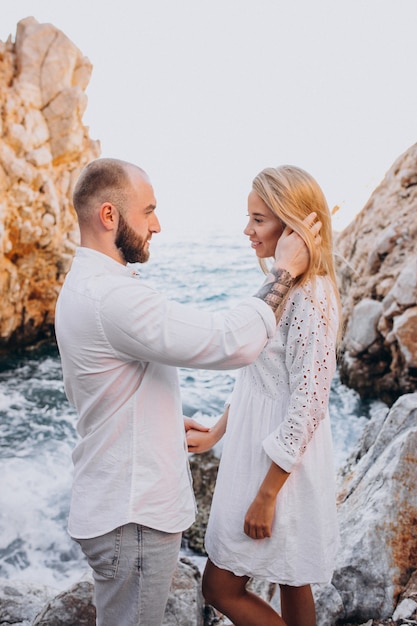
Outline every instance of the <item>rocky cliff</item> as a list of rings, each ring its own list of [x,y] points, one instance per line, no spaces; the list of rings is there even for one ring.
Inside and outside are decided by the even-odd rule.
[[[346,329],[342,346],[340,367],[342,382],[354,388],[364,397],[378,397],[390,404],[402,394],[417,390],[417,143],[396,160],[359,215],[339,236],[336,242],[338,254],[338,270]]]
[[[99,143],[90,139],[82,119],[87,103],[85,91],[93,69],[89,61],[63,33],[50,24],[40,24],[33,18],[27,18],[18,23],[15,41],[0,42],[0,288],[2,295],[0,322],[0,354],[53,337],[53,320],[56,297],[72,258],[78,235],[77,225],[71,202],[72,188],[82,166],[99,155]]]

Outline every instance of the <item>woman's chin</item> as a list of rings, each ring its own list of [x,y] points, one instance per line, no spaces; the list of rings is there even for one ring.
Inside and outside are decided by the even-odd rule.
[[[261,251],[263,250],[258,250],[256,251],[256,255],[260,260],[263,259],[271,259],[275,260],[274,255],[275,254],[271,254],[267,253]]]

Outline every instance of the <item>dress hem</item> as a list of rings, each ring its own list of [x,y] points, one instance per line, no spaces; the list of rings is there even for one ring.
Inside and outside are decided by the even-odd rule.
[[[328,584],[331,582],[333,571],[326,577],[321,580],[297,581],[285,579],[280,577],[279,581],[277,576],[262,574],[244,572],[237,568],[233,568],[221,564],[208,555],[208,557],[213,564],[218,568],[232,573],[236,576],[241,577],[245,576],[270,583],[281,585],[286,585],[294,587],[301,587],[307,585],[323,585]]]

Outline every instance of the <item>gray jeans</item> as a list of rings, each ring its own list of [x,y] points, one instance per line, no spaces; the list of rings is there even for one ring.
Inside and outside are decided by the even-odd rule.
[[[171,581],[178,559],[182,533],[166,533],[136,524],[128,524],[102,536],[89,539],[75,539],[80,545],[94,573],[95,589],[95,601],[97,612],[97,626],[161,626],[169,593]]]

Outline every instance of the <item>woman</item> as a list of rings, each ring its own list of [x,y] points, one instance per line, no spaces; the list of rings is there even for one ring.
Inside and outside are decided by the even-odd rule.
[[[307,172],[292,166],[264,169],[254,180],[248,203],[249,221],[245,231],[265,273],[269,272],[264,259],[274,256],[276,245],[285,228],[298,232],[307,244],[310,254],[309,268],[295,283],[290,291],[274,337],[270,339],[256,361],[240,371],[226,411],[209,433],[188,431],[189,451],[202,452],[212,446],[226,432],[216,486],[206,536],[207,563],[203,578],[203,593],[207,602],[229,617],[235,626],[314,626],[316,622],[311,583],[327,583],[331,579],[338,542],[334,481],[333,456],[328,407],[330,384],[336,368],[336,346],[339,324],[339,303],[333,262],[331,217],[322,190]],[[282,617],[267,603],[245,588],[250,576],[280,584]],[[314,210],[321,223],[321,246],[317,247],[304,218]]]

